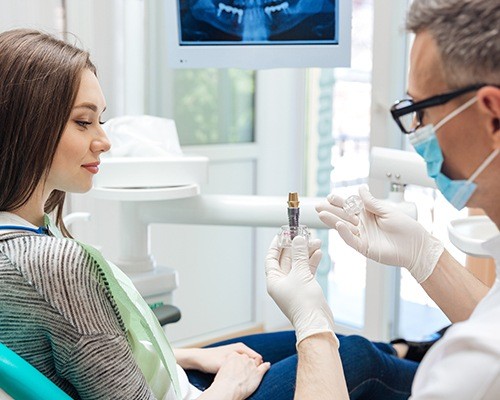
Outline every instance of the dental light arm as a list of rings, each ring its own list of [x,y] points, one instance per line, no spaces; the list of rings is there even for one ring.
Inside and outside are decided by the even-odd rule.
[[[387,200],[393,202],[394,205],[411,217],[417,220],[417,209],[415,204],[404,201],[404,192],[406,185],[411,184],[425,187],[436,188],[434,181],[427,176],[425,162],[418,154],[400,150],[378,147],[373,147],[371,152],[370,173],[370,178],[383,182],[390,183],[390,189]]]
[[[403,185],[411,184],[425,187],[436,188],[434,180],[429,177],[426,172],[426,166],[424,160],[416,153],[387,148],[377,147],[373,147],[371,153],[370,176],[372,178],[396,184]]]
[[[263,196],[202,195],[191,198],[172,200],[166,204],[162,201],[142,203],[138,204],[140,219],[147,223],[173,223],[203,225],[244,226],[255,227],[271,227],[275,228],[288,223],[287,216],[283,211],[283,197]],[[313,197],[301,197],[301,223],[311,228],[322,229],[327,229],[327,226],[320,221],[315,210],[314,205],[324,199]]]

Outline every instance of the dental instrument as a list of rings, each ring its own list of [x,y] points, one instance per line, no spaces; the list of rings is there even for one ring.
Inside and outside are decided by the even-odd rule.
[[[310,233],[308,227],[304,225],[299,225],[299,220],[300,210],[299,206],[300,204],[297,192],[290,192],[288,196],[287,206],[288,205],[287,211],[288,215],[288,225],[282,225],[279,232],[278,237],[278,243],[279,247],[283,248],[287,247],[291,247],[293,239],[297,236],[301,236],[305,238],[309,242],[310,237]]]
[[[288,196],[288,218],[291,236],[292,240],[295,237],[299,226],[299,218],[300,212],[298,194],[295,192],[290,192]]]

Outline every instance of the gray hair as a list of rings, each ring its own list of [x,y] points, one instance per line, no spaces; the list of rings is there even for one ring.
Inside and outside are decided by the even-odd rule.
[[[445,78],[451,89],[477,83],[500,84],[500,0],[414,0],[407,15],[407,30],[417,33],[425,30],[429,32],[436,41],[443,63]]]

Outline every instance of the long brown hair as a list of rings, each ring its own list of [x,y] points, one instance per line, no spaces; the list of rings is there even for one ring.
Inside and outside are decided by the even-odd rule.
[[[18,29],[0,33],[0,211],[13,211],[26,203],[40,182],[44,182],[52,164],[55,152],[71,112],[79,86],[82,71],[87,68],[96,73],[95,67],[90,61],[88,53],[74,46],[45,33],[39,31],[24,29]],[[66,236],[70,235],[63,223],[62,216],[65,193],[55,190],[50,196],[45,205],[45,213],[55,213],[56,223]]]

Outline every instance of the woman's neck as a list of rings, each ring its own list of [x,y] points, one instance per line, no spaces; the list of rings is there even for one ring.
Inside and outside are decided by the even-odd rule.
[[[12,213],[17,215],[32,224],[36,226],[43,226],[44,222],[44,213],[40,214],[41,213],[32,213],[31,210],[26,210],[21,207],[21,208],[11,211]]]
[[[9,212],[15,214],[27,221],[36,226],[42,226],[44,223],[44,214],[45,216],[44,208],[45,200],[43,195],[41,195],[35,191],[30,198],[25,204],[18,208]]]

